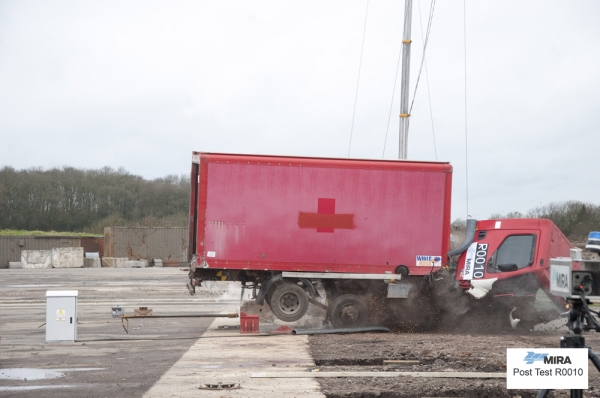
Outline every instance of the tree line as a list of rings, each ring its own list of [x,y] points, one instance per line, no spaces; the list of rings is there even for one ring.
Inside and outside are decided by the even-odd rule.
[[[0,229],[13,229],[102,233],[104,226],[187,226],[190,184],[188,176],[169,175],[165,177],[152,180],[146,180],[139,176],[131,174],[121,168],[117,170],[107,167],[100,169],[79,169],[71,167],[55,168],[47,170],[36,168],[17,170],[11,167],[3,167],[0,171]]]
[[[499,214],[492,214],[490,219],[515,218],[543,218],[552,220],[571,242],[585,242],[590,231],[596,231],[600,230],[600,206],[589,203],[577,201],[568,201],[564,202],[554,202],[547,205],[539,206],[523,214],[519,212],[511,212],[505,215]]]
[[[105,226],[188,226],[190,184],[188,176],[169,175],[163,178],[148,180],[129,173],[122,168],[116,170],[109,167],[98,169],[80,169],[69,167],[48,169],[36,168],[17,170],[11,167],[3,167],[0,171],[0,229],[7,229],[102,233]],[[587,234],[593,230],[600,230],[600,206],[578,201],[552,203],[534,208],[525,213],[492,214],[489,219],[516,218],[546,218],[552,220],[571,241],[582,242],[587,239]],[[464,220],[459,219],[452,224],[455,231],[464,227]]]

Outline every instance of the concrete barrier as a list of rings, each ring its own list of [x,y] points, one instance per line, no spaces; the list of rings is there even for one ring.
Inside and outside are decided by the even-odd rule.
[[[8,268],[11,269],[22,269],[22,263],[20,262],[9,262]]]
[[[101,262],[100,258],[84,258],[84,267],[87,268],[100,268],[101,266]]]
[[[104,267],[120,268],[124,268],[124,263],[129,260],[127,259],[129,258],[109,257],[103,257],[102,260],[101,266]]]
[[[80,268],[84,266],[84,251],[83,247],[63,247],[59,248],[52,248],[52,268]]]
[[[44,268],[52,268],[52,250],[21,250],[21,263],[23,269]]]
[[[124,265],[124,268],[144,268],[148,266],[148,261],[144,259],[136,261],[134,260],[126,261]]]

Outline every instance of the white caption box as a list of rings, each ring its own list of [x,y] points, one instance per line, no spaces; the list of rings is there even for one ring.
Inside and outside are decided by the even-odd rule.
[[[580,348],[572,349],[550,348],[539,348],[519,349],[507,348],[507,389],[588,389],[588,349]]]

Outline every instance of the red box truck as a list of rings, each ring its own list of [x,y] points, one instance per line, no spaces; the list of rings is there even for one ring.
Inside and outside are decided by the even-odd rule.
[[[463,293],[454,277],[454,269],[464,275],[464,265],[473,243],[489,237],[487,256],[512,235],[535,235],[533,226],[524,232],[517,219],[503,224],[511,228],[488,228],[492,224],[470,222],[470,239],[458,250],[449,253],[452,166],[444,162],[394,161],[227,154],[192,152],[189,253],[190,257],[190,293],[205,280],[240,281],[245,288],[252,289],[258,304],[268,303],[275,316],[284,321],[294,321],[303,317],[310,303],[327,309],[327,317],[335,327],[354,327],[366,325],[376,303],[392,298],[405,298],[425,278],[432,285],[443,278],[446,282],[445,290]],[[540,270],[517,265],[517,269],[495,263],[483,276],[476,271],[465,278],[457,276],[463,288],[482,292],[480,281],[486,280],[491,273],[499,280],[531,272],[537,279]],[[537,233],[534,245],[537,250],[548,250],[556,236]],[[326,292],[327,306],[320,301],[318,285]],[[474,234],[479,225],[486,230],[485,236]],[[549,265],[549,256],[545,253],[541,255]],[[564,250],[558,250],[556,255],[564,255]],[[458,264],[450,261],[458,256]]]

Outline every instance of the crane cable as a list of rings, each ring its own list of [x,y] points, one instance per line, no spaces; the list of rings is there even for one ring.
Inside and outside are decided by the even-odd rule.
[[[432,107],[430,91],[430,86],[428,78],[428,71],[426,58],[424,57],[425,76],[426,80],[427,89],[429,106],[432,132],[435,160],[438,161],[436,140],[435,136],[434,123]],[[418,0],[419,17],[420,21],[421,36],[423,41],[423,29],[420,4],[420,0]]]
[[[369,5],[370,0],[367,0],[363,32],[359,65],[357,82],[355,96],[351,128],[351,132],[350,137],[348,151],[348,157],[350,157],[351,144],[352,140],[353,129],[355,117],[357,101],[358,93],[360,78],[362,62],[364,46],[364,42],[365,38],[367,21]]]
[[[416,96],[416,94],[422,72],[425,61],[426,50],[428,42],[434,12],[436,0],[432,0],[430,7],[430,11],[428,19],[426,34],[423,46],[423,50],[422,57],[415,87],[410,107],[408,112],[410,116],[412,110]]]
[[[464,92],[465,100],[464,107],[465,129],[465,171],[466,193],[466,219],[470,218],[469,213],[469,188],[468,181],[469,183],[468,174],[468,143],[467,112],[467,42],[466,19],[466,0],[463,0],[463,25],[464,47],[464,86],[465,94]]]

